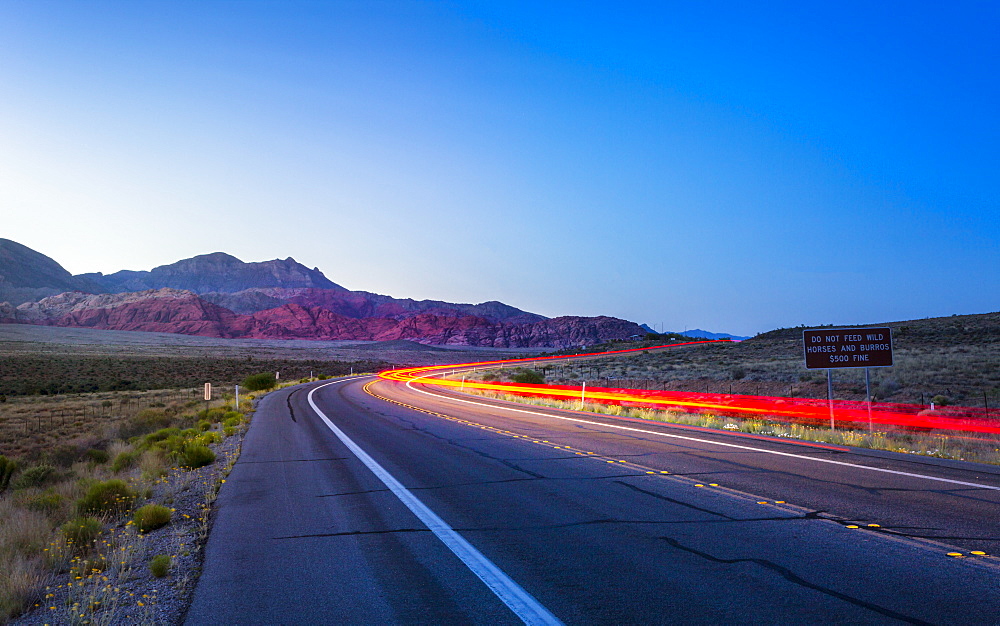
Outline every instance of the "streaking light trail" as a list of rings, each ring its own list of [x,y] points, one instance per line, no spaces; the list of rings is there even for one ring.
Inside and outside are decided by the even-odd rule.
[[[822,427],[829,419],[829,405],[827,400],[779,397],[612,388],[587,385],[585,391],[586,401],[611,405],[725,415],[746,418],[759,418]],[[438,376],[474,368],[504,365],[540,363],[556,360],[601,358],[609,356],[694,345],[727,342],[725,340],[680,343],[662,346],[576,355],[541,357],[397,369],[380,372],[379,377],[387,380],[511,394],[560,400],[579,401],[584,390],[583,386],[534,384],[443,379]],[[871,424],[882,429],[899,429],[918,432],[943,431],[974,433],[982,435],[1000,435],[1000,422],[989,417],[988,410],[970,407],[942,407],[930,412],[924,405],[893,403],[872,403]],[[834,410],[838,424],[851,429],[867,428],[869,423],[868,404],[862,401],[835,400]]]

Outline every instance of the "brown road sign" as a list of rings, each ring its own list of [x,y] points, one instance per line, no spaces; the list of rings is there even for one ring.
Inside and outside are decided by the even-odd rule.
[[[819,369],[861,367],[888,367],[893,365],[891,328],[853,328],[849,329],[833,329],[803,330],[805,365],[807,369]]]

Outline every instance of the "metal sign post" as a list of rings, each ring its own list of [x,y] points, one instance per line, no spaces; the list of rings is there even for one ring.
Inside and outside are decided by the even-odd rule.
[[[869,427],[869,431],[873,431],[872,416],[872,406],[870,388],[870,368],[865,367],[866,397]]]
[[[828,399],[830,419],[830,426],[831,430],[835,430],[835,423],[833,402],[832,381],[832,369],[827,368],[828,388]]]

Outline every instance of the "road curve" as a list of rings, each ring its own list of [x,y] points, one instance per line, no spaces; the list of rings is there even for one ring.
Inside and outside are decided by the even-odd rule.
[[[266,395],[258,408],[240,459],[219,495],[204,567],[186,623],[518,623],[519,616],[356,453],[360,449],[403,488],[554,617],[567,623],[803,623],[808,622],[995,623],[1000,612],[1000,568],[991,554],[1000,551],[1000,472],[996,468],[918,459],[885,453],[835,450],[579,414],[428,395],[399,383],[366,378],[306,385]],[[310,390],[316,406],[357,450],[338,437],[307,401]]]

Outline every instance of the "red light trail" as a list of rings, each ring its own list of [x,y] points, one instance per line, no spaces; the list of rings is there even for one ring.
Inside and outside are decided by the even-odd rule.
[[[762,418],[812,426],[822,426],[829,421],[829,405],[827,400],[764,396],[644,390],[587,386],[585,390],[586,402],[695,413],[707,413],[745,418]],[[449,380],[432,377],[449,371],[483,366],[525,364],[572,358],[595,358],[668,348],[721,342],[717,340],[680,343],[662,346],[576,355],[556,356],[408,368],[379,372],[379,378],[401,382],[409,382],[453,388],[471,389],[550,399],[579,401],[584,392],[583,386]],[[924,432],[941,430],[992,435],[1000,435],[1000,421],[991,417],[986,409],[967,407],[942,407],[930,412],[924,405],[893,403],[872,403],[871,424],[877,428]],[[835,400],[833,404],[837,424],[852,429],[868,428],[869,423],[868,403],[862,401]]]

